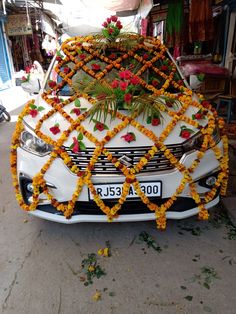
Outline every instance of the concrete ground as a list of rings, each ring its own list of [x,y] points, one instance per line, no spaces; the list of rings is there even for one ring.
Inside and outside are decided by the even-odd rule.
[[[86,313],[125,314],[158,313],[162,314],[185,313],[206,313],[231,314],[235,313],[236,303],[235,293],[236,287],[236,227],[232,224],[227,212],[222,211],[222,205],[211,211],[211,219],[207,222],[201,222],[194,218],[178,221],[169,221],[165,232],[158,231],[155,226],[155,222],[90,224],[62,225],[34,218],[21,210],[15,200],[10,173],[9,156],[11,136],[14,127],[14,123],[0,123],[0,268],[0,313],[13,314],[75,314]],[[82,261],[88,261],[88,255],[94,253],[99,278],[94,278],[92,283],[86,285],[88,278],[82,267]],[[12,93],[4,98],[13,116],[19,112],[15,105],[25,98],[16,89],[16,94]],[[111,257],[99,256],[97,250],[110,246]],[[231,197],[234,205],[234,193]]]

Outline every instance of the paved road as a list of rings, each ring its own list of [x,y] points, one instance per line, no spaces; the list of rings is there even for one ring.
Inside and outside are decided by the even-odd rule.
[[[157,231],[154,222],[132,223],[82,224],[67,226],[41,220],[30,216],[19,208],[14,197],[9,168],[9,146],[14,123],[1,123],[0,128],[0,268],[0,312],[8,314],[43,314],[112,313],[116,314],[163,313],[213,313],[226,314],[235,313],[236,301],[235,295],[236,287],[236,231],[224,215],[218,213],[219,209],[215,209],[211,222],[200,222],[193,218],[182,221],[169,221],[166,232]],[[82,267],[82,261],[87,260],[90,253],[95,253],[97,264],[106,274],[94,279],[92,283],[86,286],[87,277]],[[106,247],[108,243],[110,247],[111,257],[104,257],[97,254],[98,249]],[[97,301],[92,298],[96,293],[102,297]]]

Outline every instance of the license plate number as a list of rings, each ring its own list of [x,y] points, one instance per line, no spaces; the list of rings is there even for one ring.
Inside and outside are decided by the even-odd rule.
[[[95,184],[94,186],[98,195],[99,195],[101,199],[119,199],[122,193],[122,188],[123,184],[116,183],[118,184]],[[140,187],[142,192],[145,193],[146,196],[151,197],[161,197],[161,192],[162,194],[161,187],[162,189],[161,181],[156,181],[158,182],[144,182],[140,183]],[[131,185],[130,184],[130,189],[127,198],[138,198],[138,196],[133,186]],[[89,189],[89,197],[91,201],[93,197],[93,196]]]

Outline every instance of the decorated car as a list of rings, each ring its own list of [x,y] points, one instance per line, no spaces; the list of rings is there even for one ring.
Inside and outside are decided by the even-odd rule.
[[[11,153],[11,166],[17,199],[21,207],[35,216],[61,223],[156,220],[158,229],[166,229],[166,219],[180,219],[195,215],[202,219],[208,219],[208,209],[219,203],[219,197],[226,192],[228,172],[227,138],[224,134],[224,121],[220,119],[211,104],[191,91],[167,49],[158,39],[131,33],[120,32],[122,25],[116,16],[112,16],[103,23],[103,29],[101,34],[70,38],[64,42],[51,64],[41,91],[36,99],[28,102],[20,115],[13,135]]]

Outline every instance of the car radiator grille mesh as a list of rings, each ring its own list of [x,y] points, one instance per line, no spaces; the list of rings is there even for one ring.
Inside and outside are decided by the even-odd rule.
[[[117,159],[122,163],[128,168],[131,168],[137,164],[138,164],[139,160],[147,154],[151,147],[138,147],[133,148],[108,148],[109,152],[112,153],[113,157]],[[155,171],[162,171],[169,170],[174,168],[173,164],[166,158],[163,152],[159,152],[142,168],[141,173],[149,173]],[[94,149],[87,148],[86,151],[81,151],[75,154],[69,147],[64,147],[64,148],[70,157],[73,163],[80,168],[81,172],[82,171],[86,170],[90,160],[93,155]],[[120,170],[115,167],[112,162],[108,161],[107,157],[104,154],[100,155],[96,164],[92,172],[94,174],[119,174]],[[176,159],[180,160],[183,154],[183,149],[182,145],[168,145],[167,147]]]

